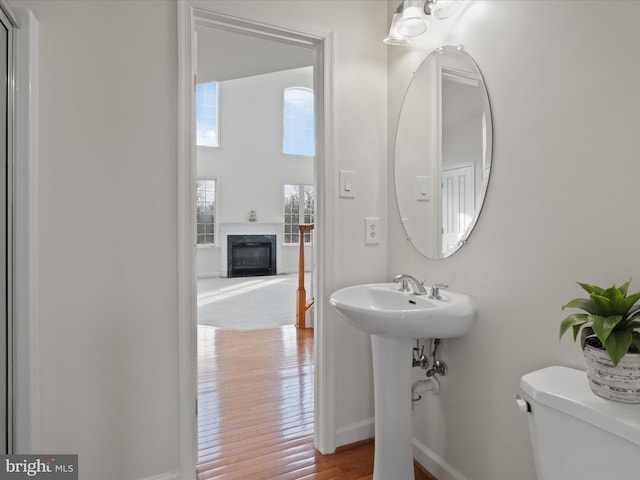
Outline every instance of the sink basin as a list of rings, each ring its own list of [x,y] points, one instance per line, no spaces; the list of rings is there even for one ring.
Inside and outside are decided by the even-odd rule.
[[[446,338],[464,335],[471,327],[475,318],[475,307],[470,297],[447,290],[441,291],[439,299],[431,299],[426,295],[416,295],[411,292],[401,292],[397,283],[382,283],[351,286],[336,291],[330,297],[330,304],[353,326],[371,334],[374,382],[375,428],[375,444],[373,480],[414,480],[411,404],[412,370],[412,347],[415,339],[430,338]]]
[[[351,324],[357,328],[369,333],[388,337],[416,339],[427,338],[445,338],[461,336],[467,333],[472,326],[475,316],[475,308],[472,299],[466,295],[446,290],[440,290],[441,299],[429,299],[427,295],[416,295],[411,292],[400,292],[398,284],[392,283],[380,283],[351,286],[339,290],[330,295],[330,304]]]

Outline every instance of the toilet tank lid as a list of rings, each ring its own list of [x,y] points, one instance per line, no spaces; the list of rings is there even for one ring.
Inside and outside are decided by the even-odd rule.
[[[595,395],[590,389],[585,372],[567,367],[557,366],[552,366],[524,375],[521,380],[520,385],[522,389],[533,402],[533,412],[535,416],[535,402],[539,403],[591,424],[636,444],[640,446],[640,404],[627,404],[611,401]]]

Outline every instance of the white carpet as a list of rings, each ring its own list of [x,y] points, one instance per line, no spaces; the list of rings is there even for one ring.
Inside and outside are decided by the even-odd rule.
[[[223,278],[207,278],[198,280],[198,324],[243,330],[269,328],[295,324],[295,314],[296,295],[298,279],[297,274],[270,276]],[[310,296],[309,273],[304,281],[308,296]]]

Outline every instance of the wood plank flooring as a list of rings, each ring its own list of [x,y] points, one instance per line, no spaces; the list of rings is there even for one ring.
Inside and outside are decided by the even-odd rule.
[[[198,326],[199,433],[198,480],[221,479],[264,480],[268,479],[289,480],[315,479],[320,480],[349,480],[372,479],[373,463],[373,442],[366,442],[340,449],[337,454],[322,456],[314,449],[313,440],[313,329],[297,329],[292,326],[270,329],[245,331],[221,329],[207,326]],[[429,473],[416,468],[416,480],[435,480]]]

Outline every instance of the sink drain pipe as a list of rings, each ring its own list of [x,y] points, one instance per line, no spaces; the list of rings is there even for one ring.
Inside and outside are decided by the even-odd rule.
[[[426,379],[415,382],[412,387],[412,402],[416,402],[422,399],[422,394],[429,392],[438,393],[440,388],[438,380],[435,376],[431,376]]]
[[[446,364],[442,361],[437,359],[437,350],[441,340],[439,339],[432,339],[428,353],[425,356],[424,349],[424,345],[420,346],[420,340],[417,340],[416,345],[413,349],[413,367],[419,367],[426,371],[426,380],[417,381],[413,385],[411,398],[413,403],[417,402],[422,399],[422,394],[429,392],[437,394],[440,388],[437,375],[445,376],[448,372]]]

